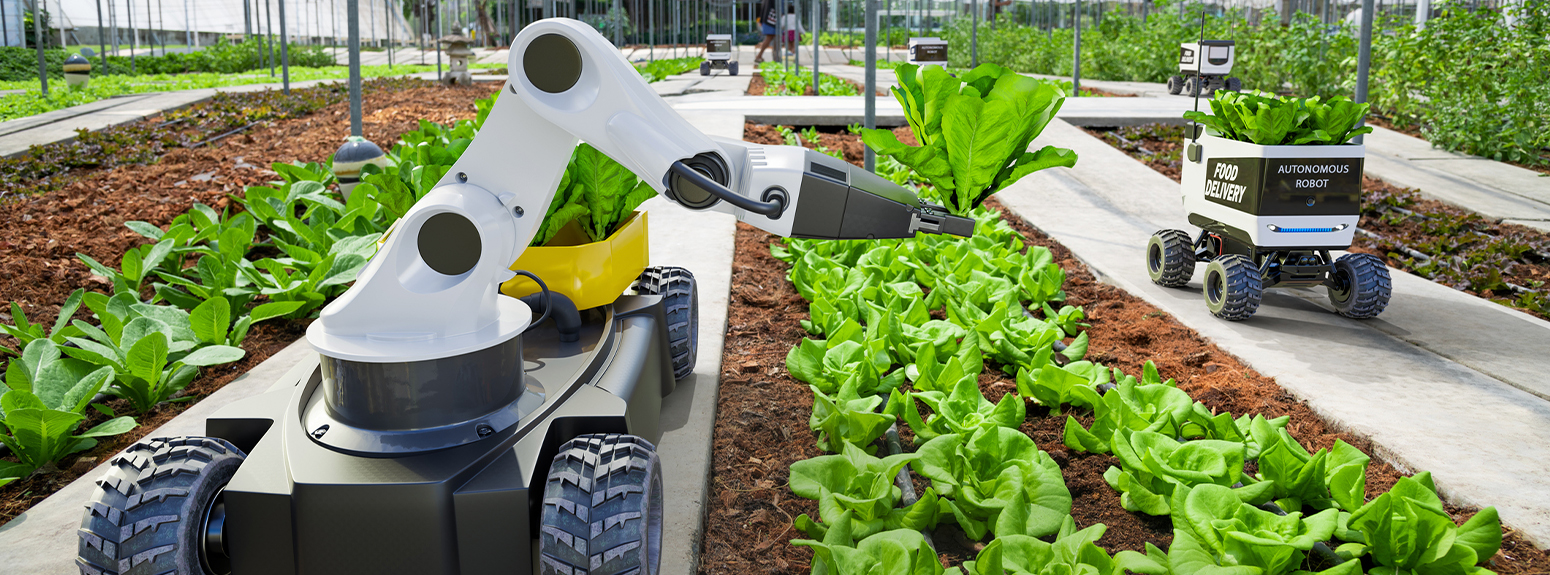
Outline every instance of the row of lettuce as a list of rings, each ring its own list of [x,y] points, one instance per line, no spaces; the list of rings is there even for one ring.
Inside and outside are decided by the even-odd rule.
[[[136,426],[135,418],[169,402],[193,400],[182,393],[204,368],[232,363],[245,357],[241,345],[257,322],[308,318],[346,289],[374,253],[385,231],[441,179],[469,144],[495,102],[494,97],[476,102],[478,117],[446,126],[422,120],[418,129],[403,134],[389,153],[389,168],[370,170],[346,201],[337,192],[327,164],[274,164],[279,181],[230,196],[236,209],[218,210],[200,203],[162,227],[134,220],[124,224],[148,242],[126,251],[118,262],[102,262],[78,253],[81,263],[113,285],[111,294],[78,290],[70,295],[52,326],[30,323],[20,305],[11,303],[12,325],[0,324],[0,330],[18,341],[19,349],[0,347],[0,357],[7,356],[4,393],[0,395],[0,440],[18,461],[0,460],[0,486],[43,469],[46,473],[71,455],[96,447],[98,438],[126,433]],[[618,164],[583,144],[571,160],[544,229],[578,221],[589,234],[608,234],[638,204],[653,195]],[[109,420],[82,431],[90,409],[106,415]],[[119,415],[106,405],[107,398],[122,398],[131,413]]]
[[[1494,508],[1486,508],[1459,527],[1445,510],[1427,473],[1405,478],[1371,501],[1365,499],[1368,456],[1344,442],[1311,454],[1285,430],[1289,419],[1216,413],[1161,377],[1149,361],[1139,378],[1085,359],[1088,345],[1082,309],[1063,304],[1065,275],[1048,249],[1026,243],[996,212],[980,205],[987,196],[1033,170],[1075,162],[1068,150],[1023,151],[1061,104],[1059,89],[987,66],[959,78],[905,67],[896,92],[922,146],[906,146],[884,131],[862,132],[870,145],[898,161],[882,172],[896,181],[918,180],[924,193],[976,221],[974,238],[930,236],[874,242],[794,240],[770,248],[774,257],[790,264],[789,279],[809,305],[810,318],[801,324],[812,336],[791,349],[785,361],[791,376],[809,385],[815,399],[810,424],[825,455],[793,463],[789,481],[794,494],[819,501],[818,517],[799,516],[794,524],[811,538],[792,542],[814,549],[813,573],[839,574],[884,572],[934,575],[947,572],[923,532],[954,523],[973,541],[994,536],[963,569],[975,575],[1085,573],[1101,575],[1229,573],[1353,575],[1359,573],[1479,573],[1501,545],[1502,531]],[[1103,475],[1128,511],[1171,518],[1175,535],[1167,551],[1153,546],[1111,555],[1097,544],[1107,527],[1077,528],[1060,466],[1022,430],[1030,403],[1056,416],[1071,408],[1094,415],[1089,427],[1068,413],[1063,442],[1077,452],[1110,453],[1120,462]],[[1017,389],[993,403],[982,395],[978,380],[989,364],[1014,377]],[[879,439],[896,424],[909,427],[918,446],[912,453],[879,454]],[[906,465],[932,485],[914,502],[905,502],[894,480]],[[978,130],[993,130],[1014,142],[1004,149]]]
[[[1550,105],[1550,86],[1543,81],[1543,71],[1550,68],[1550,6],[1544,3],[1507,3],[1494,8],[1473,2],[1452,1],[1432,3],[1435,16],[1418,28],[1411,17],[1379,17],[1374,23],[1369,101],[1397,126],[1418,129],[1433,145],[1494,159],[1540,166],[1550,165],[1550,126],[1543,111]],[[1276,17],[1255,20],[1245,11],[1189,2],[1181,9],[1177,0],[1162,0],[1146,18],[1110,12],[1081,32],[1081,77],[1102,80],[1160,82],[1177,73],[1178,44],[1204,37],[1237,41],[1232,73],[1248,88],[1323,98],[1354,94],[1358,56],[1357,27],[1351,19],[1324,24],[1318,16],[1300,12],[1284,25]],[[1072,73],[1073,37],[1071,28],[1044,30],[1003,19],[996,27],[980,26],[977,32],[978,61],[1001,64],[1023,72],[1064,75]],[[969,65],[971,33],[968,19],[960,19],[943,31],[952,46],[949,56],[952,66]]]

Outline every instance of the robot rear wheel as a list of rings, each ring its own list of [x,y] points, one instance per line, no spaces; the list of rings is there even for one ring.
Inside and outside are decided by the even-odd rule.
[[[729,75],[734,76],[738,75],[738,61],[732,61],[727,63],[727,68]]]
[[[1370,254],[1350,253],[1342,256],[1335,261],[1326,285],[1329,297],[1340,315],[1357,319],[1369,319],[1377,316],[1385,309],[1391,295],[1392,287],[1391,278],[1385,263],[1380,259]]]
[[[644,270],[637,281],[637,292],[646,295],[660,295],[664,297],[664,307],[667,318],[669,344],[675,378],[680,379],[692,373],[696,360],[698,337],[697,283],[689,270],[679,267],[653,267]]]
[[[1184,79],[1178,75],[1173,75],[1168,78],[1167,83],[1167,89],[1169,94],[1174,95],[1178,95],[1182,93],[1184,88]]]
[[[702,61],[700,65],[700,72],[702,76],[709,76],[711,68],[709,62],[704,62]]]
[[[580,436],[562,445],[551,466],[544,491],[539,535],[540,569],[541,575],[583,573],[593,573],[654,575],[659,571],[662,539],[663,493],[659,459],[652,444],[638,437],[618,434],[590,434]]]

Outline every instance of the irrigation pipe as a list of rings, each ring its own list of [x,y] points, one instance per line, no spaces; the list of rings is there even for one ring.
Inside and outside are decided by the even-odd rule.
[[[905,465],[900,469],[894,481],[901,490],[900,504],[904,507],[912,505],[918,501],[918,496],[914,490],[909,465]],[[890,456],[903,453],[902,442],[898,433],[898,425],[896,421],[885,431],[886,445]],[[927,530],[919,530],[928,545],[935,550],[935,545],[931,533]],[[888,398],[885,397],[880,409],[886,413]]]

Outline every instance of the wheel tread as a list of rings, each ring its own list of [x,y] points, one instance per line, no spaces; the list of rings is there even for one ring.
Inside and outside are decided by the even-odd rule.
[[[594,434],[579,437],[563,445],[554,460],[545,489],[544,512],[540,529],[540,571],[545,574],[592,574],[641,572],[630,554],[644,544],[639,531],[631,531],[630,527],[644,520],[642,510],[647,508],[642,498],[648,496],[644,484],[653,479],[654,446],[642,439],[624,435]],[[587,483],[591,488],[581,489],[581,483]]]
[[[1193,275],[1196,262],[1193,247],[1193,243],[1188,234],[1180,230],[1164,229],[1153,234],[1153,239],[1147,247],[1148,270],[1153,282],[1164,287],[1185,287]],[[1162,251],[1162,265],[1160,270],[1153,272],[1150,268],[1150,259],[1151,243],[1159,243]]]
[[[1212,312],[1217,317],[1232,321],[1246,320],[1255,314],[1262,301],[1263,292],[1262,281],[1259,270],[1247,257],[1240,255],[1225,255],[1212,262],[1221,266],[1224,278],[1223,293],[1223,302],[1221,308]],[[1203,292],[1209,291],[1209,284],[1202,288]]]

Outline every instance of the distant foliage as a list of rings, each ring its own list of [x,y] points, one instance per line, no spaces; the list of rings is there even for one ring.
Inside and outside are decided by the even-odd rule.
[[[1369,99],[1375,111],[1402,128],[1418,128],[1431,143],[1446,149],[1531,165],[1550,166],[1550,85],[1543,78],[1550,65],[1550,3],[1524,3],[1506,14],[1484,9],[1473,12],[1449,3],[1435,5],[1441,12],[1420,30],[1406,17],[1375,22]],[[1237,13],[1206,16],[1204,37],[1236,40],[1234,73],[1246,88],[1302,97],[1354,96],[1358,47],[1356,27],[1341,22],[1325,26],[1316,16],[1299,12],[1286,26],[1272,18],[1253,25]],[[1177,71],[1178,44],[1202,36],[1199,6],[1189,5],[1181,17],[1173,2],[1160,2],[1147,20],[1122,14],[1106,14],[1100,23],[1083,28],[1081,77],[1100,80],[1161,82]],[[1060,75],[1072,73],[1072,29],[1043,30],[1003,21],[995,27],[979,26],[978,62],[999,64],[1021,72]],[[963,67],[970,63],[970,25],[962,18],[942,31],[950,43],[950,66]]]
[[[172,53],[154,56],[136,56],[132,64],[130,57],[110,56],[104,69],[100,55],[90,58],[94,75],[173,74],[196,72],[221,73],[239,73],[269,67],[265,60],[265,45],[260,38],[251,38],[240,44],[218,44],[193,53]],[[15,47],[0,47],[0,81],[23,81],[37,79],[37,55],[34,49]],[[335,65],[334,58],[320,47],[291,45],[287,50],[289,63],[294,67],[322,67]],[[46,49],[44,55],[50,78],[63,79],[63,63],[69,53],[62,49]],[[275,60],[278,66],[281,49],[277,41],[273,47]]]

